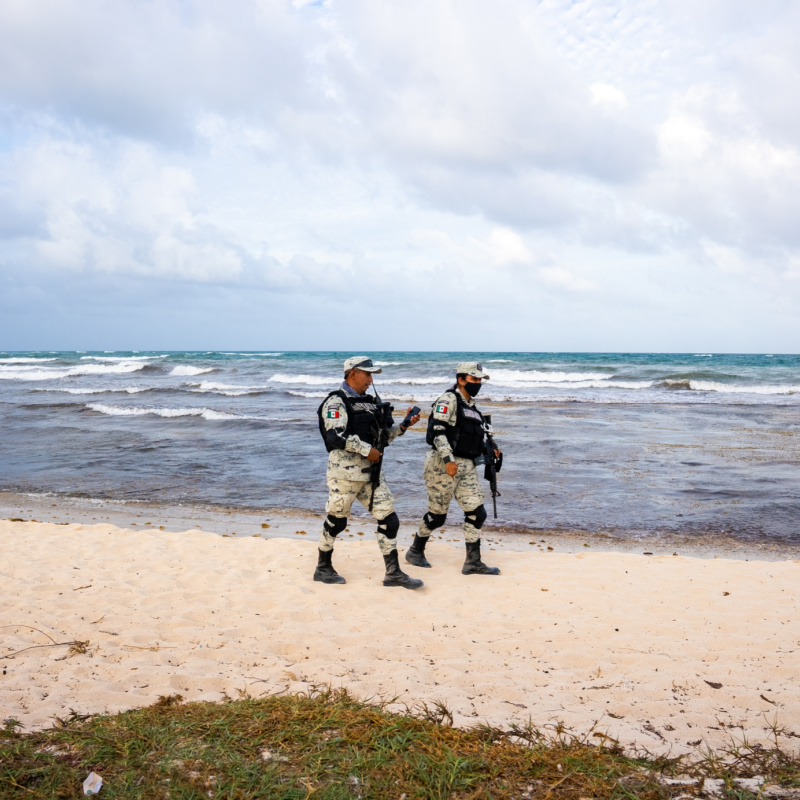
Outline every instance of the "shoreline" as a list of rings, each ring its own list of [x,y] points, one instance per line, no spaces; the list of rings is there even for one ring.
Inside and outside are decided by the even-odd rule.
[[[383,567],[375,542],[356,535],[336,547],[334,563],[349,583],[330,587],[312,581],[317,545],[306,536],[225,536],[195,529],[178,532],[93,525],[1,521],[4,557],[0,571],[7,596],[0,619],[0,656],[35,646],[1,662],[0,708],[30,729],[46,727],[69,713],[103,713],[152,704],[159,696],[180,693],[188,700],[217,700],[246,691],[255,696],[322,685],[348,688],[356,697],[396,698],[395,707],[443,701],[453,710],[456,726],[532,724],[544,729],[562,722],[577,733],[595,731],[619,740],[626,747],[644,746],[655,752],[687,753],[704,743],[718,748],[736,738],[767,742],[775,721],[794,735],[800,713],[800,688],[794,680],[800,660],[800,561],[752,561],[591,551],[569,553],[532,548],[525,552],[487,546],[488,563],[502,567],[500,577],[461,576],[462,549],[449,541],[432,541],[428,549],[434,568],[407,570],[427,583],[419,592],[381,586]],[[85,642],[84,648],[52,647],[56,643]]]
[[[38,521],[59,524],[109,524],[122,528],[161,529],[174,532],[196,529],[224,536],[248,537],[258,534],[263,538],[306,537],[317,542],[325,514],[299,509],[253,509],[197,504],[160,504],[137,500],[121,500],[72,497],[50,493],[20,493],[0,491],[0,520]],[[524,529],[496,525],[491,517],[491,505],[489,500],[489,517],[483,531],[483,544],[491,549],[525,552],[539,547],[561,553],[610,552],[660,556],[677,554],[695,558],[731,558],[749,560],[781,561],[800,558],[800,547],[773,541],[743,541],[730,534],[704,536],[651,533],[615,534],[600,532]],[[445,527],[435,532],[432,539],[463,545],[459,511],[454,504]],[[373,537],[375,522],[355,503],[350,528],[363,531],[366,538]],[[419,521],[401,517],[400,543],[409,544]]]

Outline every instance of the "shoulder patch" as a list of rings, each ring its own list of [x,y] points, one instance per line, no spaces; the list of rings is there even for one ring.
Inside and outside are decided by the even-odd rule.
[[[326,417],[329,419],[336,419],[340,418],[340,413],[339,406],[328,408]]]
[[[443,403],[438,403],[436,406],[436,413],[441,413],[443,414],[448,412],[449,407],[447,403],[441,402]]]

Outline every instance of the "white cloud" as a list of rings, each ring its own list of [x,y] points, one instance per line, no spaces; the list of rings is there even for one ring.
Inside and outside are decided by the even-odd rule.
[[[485,259],[494,266],[503,266],[511,264],[526,264],[532,260],[532,255],[520,235],[511,230],[504,228],[494,228],[486,242],[481,242],[474,239],[469,240],[470,245],[476,247],[479,252],[483,252]]]
[[[464,296],[531,305],[548,296],[555,320],[566,319],[572,303],[592,301],[605,308],[644,308],[668,318],[667,300],[688,307],[698,296],[713,297],[721,279],[761,309],[779,301],[792,311],[800,256],[800,50],[800,8],[781,2],[650,0],[638,3],[505,0],[452,3],[282,0],[196,0],[6,3],[0,2],[0,254],[3,272],[47,287],[46,273],[126,276],[131,279],[263,288],[304,297],[353,296],[401,305],[414,296],[408,279],[435,281],[458,272]]]
[[[666,161],[671,163],[672,167],[687,162],[695,162],[707,154],[713,143],[713,138],[701,119],[681,112],[673,114],[659,126],[658,137],[661,157]]]
[[[704,251],[707,256],[722,272],[734,274],[744,274],[746,270],[746,266],[740,253],[733,248],[724,246],[713,242],[704,242],[703,247]]]
[[[235,278],[243,268],[236,244],[228,241],[195,205],[196,187],[189,169],[161,163],[151,147],[133,143],[100,147],[48,139],[17,155],[17,172],[21,197],[26,205],[44,209],[46,234],[34,242],[42,265],[62,269],[205,281]]]
[[[624,110],[628,105],[628,101],[624,92],[616,87],[602,83],[594,83],[589,87],[591,99],[591,103],[607,113],[612,113]]]
[[[457,264],[464,280],[469,280],[471,271],[475,276],[488,269],[515,266],[523,266],[533,264],[535,257],[521,236],[508,228],[494,227],[489,230],[484,238],[468,235],[461,241],[444,231],[438,230],[415,230],[411,236],[415,246],[432,254],[427,265],[431,270],[441,264]]]
[[[594,285],[590,282],[573,274],[571,271],[564,267],[553,266],[551,267],[544,267],[539,270],[539,275],[545,284],[572,292],[585,292],[595,289]]]

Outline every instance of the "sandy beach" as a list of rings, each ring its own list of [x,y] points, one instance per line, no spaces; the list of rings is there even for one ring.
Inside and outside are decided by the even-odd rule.
[[[669,556],[606,552],[559,553],[531,543],[528,552],[494,549],[485,560],[503,569],[500,578],[460,575],[463,552],[460,542],[440,540],[429,545],[432,570],[408,569],[427,583],[422,591],[383,588],[382,562],[370,528],[354,524],[335,550],[335,565],[348,581],[346,586],[327,586],[311,581],[316,555],[316,530],[297,535],[291,518],[285,518],[285,538],[223,536],[203,531],[133,530],[114,526],[1,521],[3,607],[0,616],[0,716],[17,718],[28,730],[51,725],[57,716],[117,711],[150,703],[167,693],[198,701],[305,689],[314,685],[345,686],[360,698],[396,698],[398,706],[443,701],[453,711],[455,725],[531,723],[544,729],[562,722],[576,733],[599,733],[658,752],[682,753],[703,744],[718,747],[735,738],[766,742],[775,723],[786,728],[782,744],[792,751],[800,730],[800,615],[798,609],[800,562]],[[66,645],[22,649],[51,643],[88,642],[84,652]]]

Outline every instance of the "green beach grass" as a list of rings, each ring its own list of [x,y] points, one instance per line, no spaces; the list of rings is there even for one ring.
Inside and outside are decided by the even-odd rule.
[[[424,707],[401,714],[388,711],[384,704],[361,703],[342,690],[324,690],[301,694],[238,699],[217,703],[183,703],[179,696],[163,697],[153,706],[108,716],[83,717],[73,714],[50,729],[26,734],[10,719],[0,731],[0,798],[83,798],[82,782],[92,770],[104,778],[100,797],[184,800],[206,798],[275,798],[279,800],[381,798],[495,798],[655,798],[702,796],[704,780],[723,780],[722,797],[749,798],[757,795],[735,785],[734,778],[762,776],[775,785],[800,786],[800,762],[777,748],[737,746],[726,752],[692,759],[659,757],[646,753],[625,753],[617,743],[596,732],[580,739],[558,729],[549,736],[531,728],[503,730],[483,726],[465,730],[452,727],[448,710],[444,706]],[[677,776],[696,781],[690,785],[666,784],[664,779]]]

